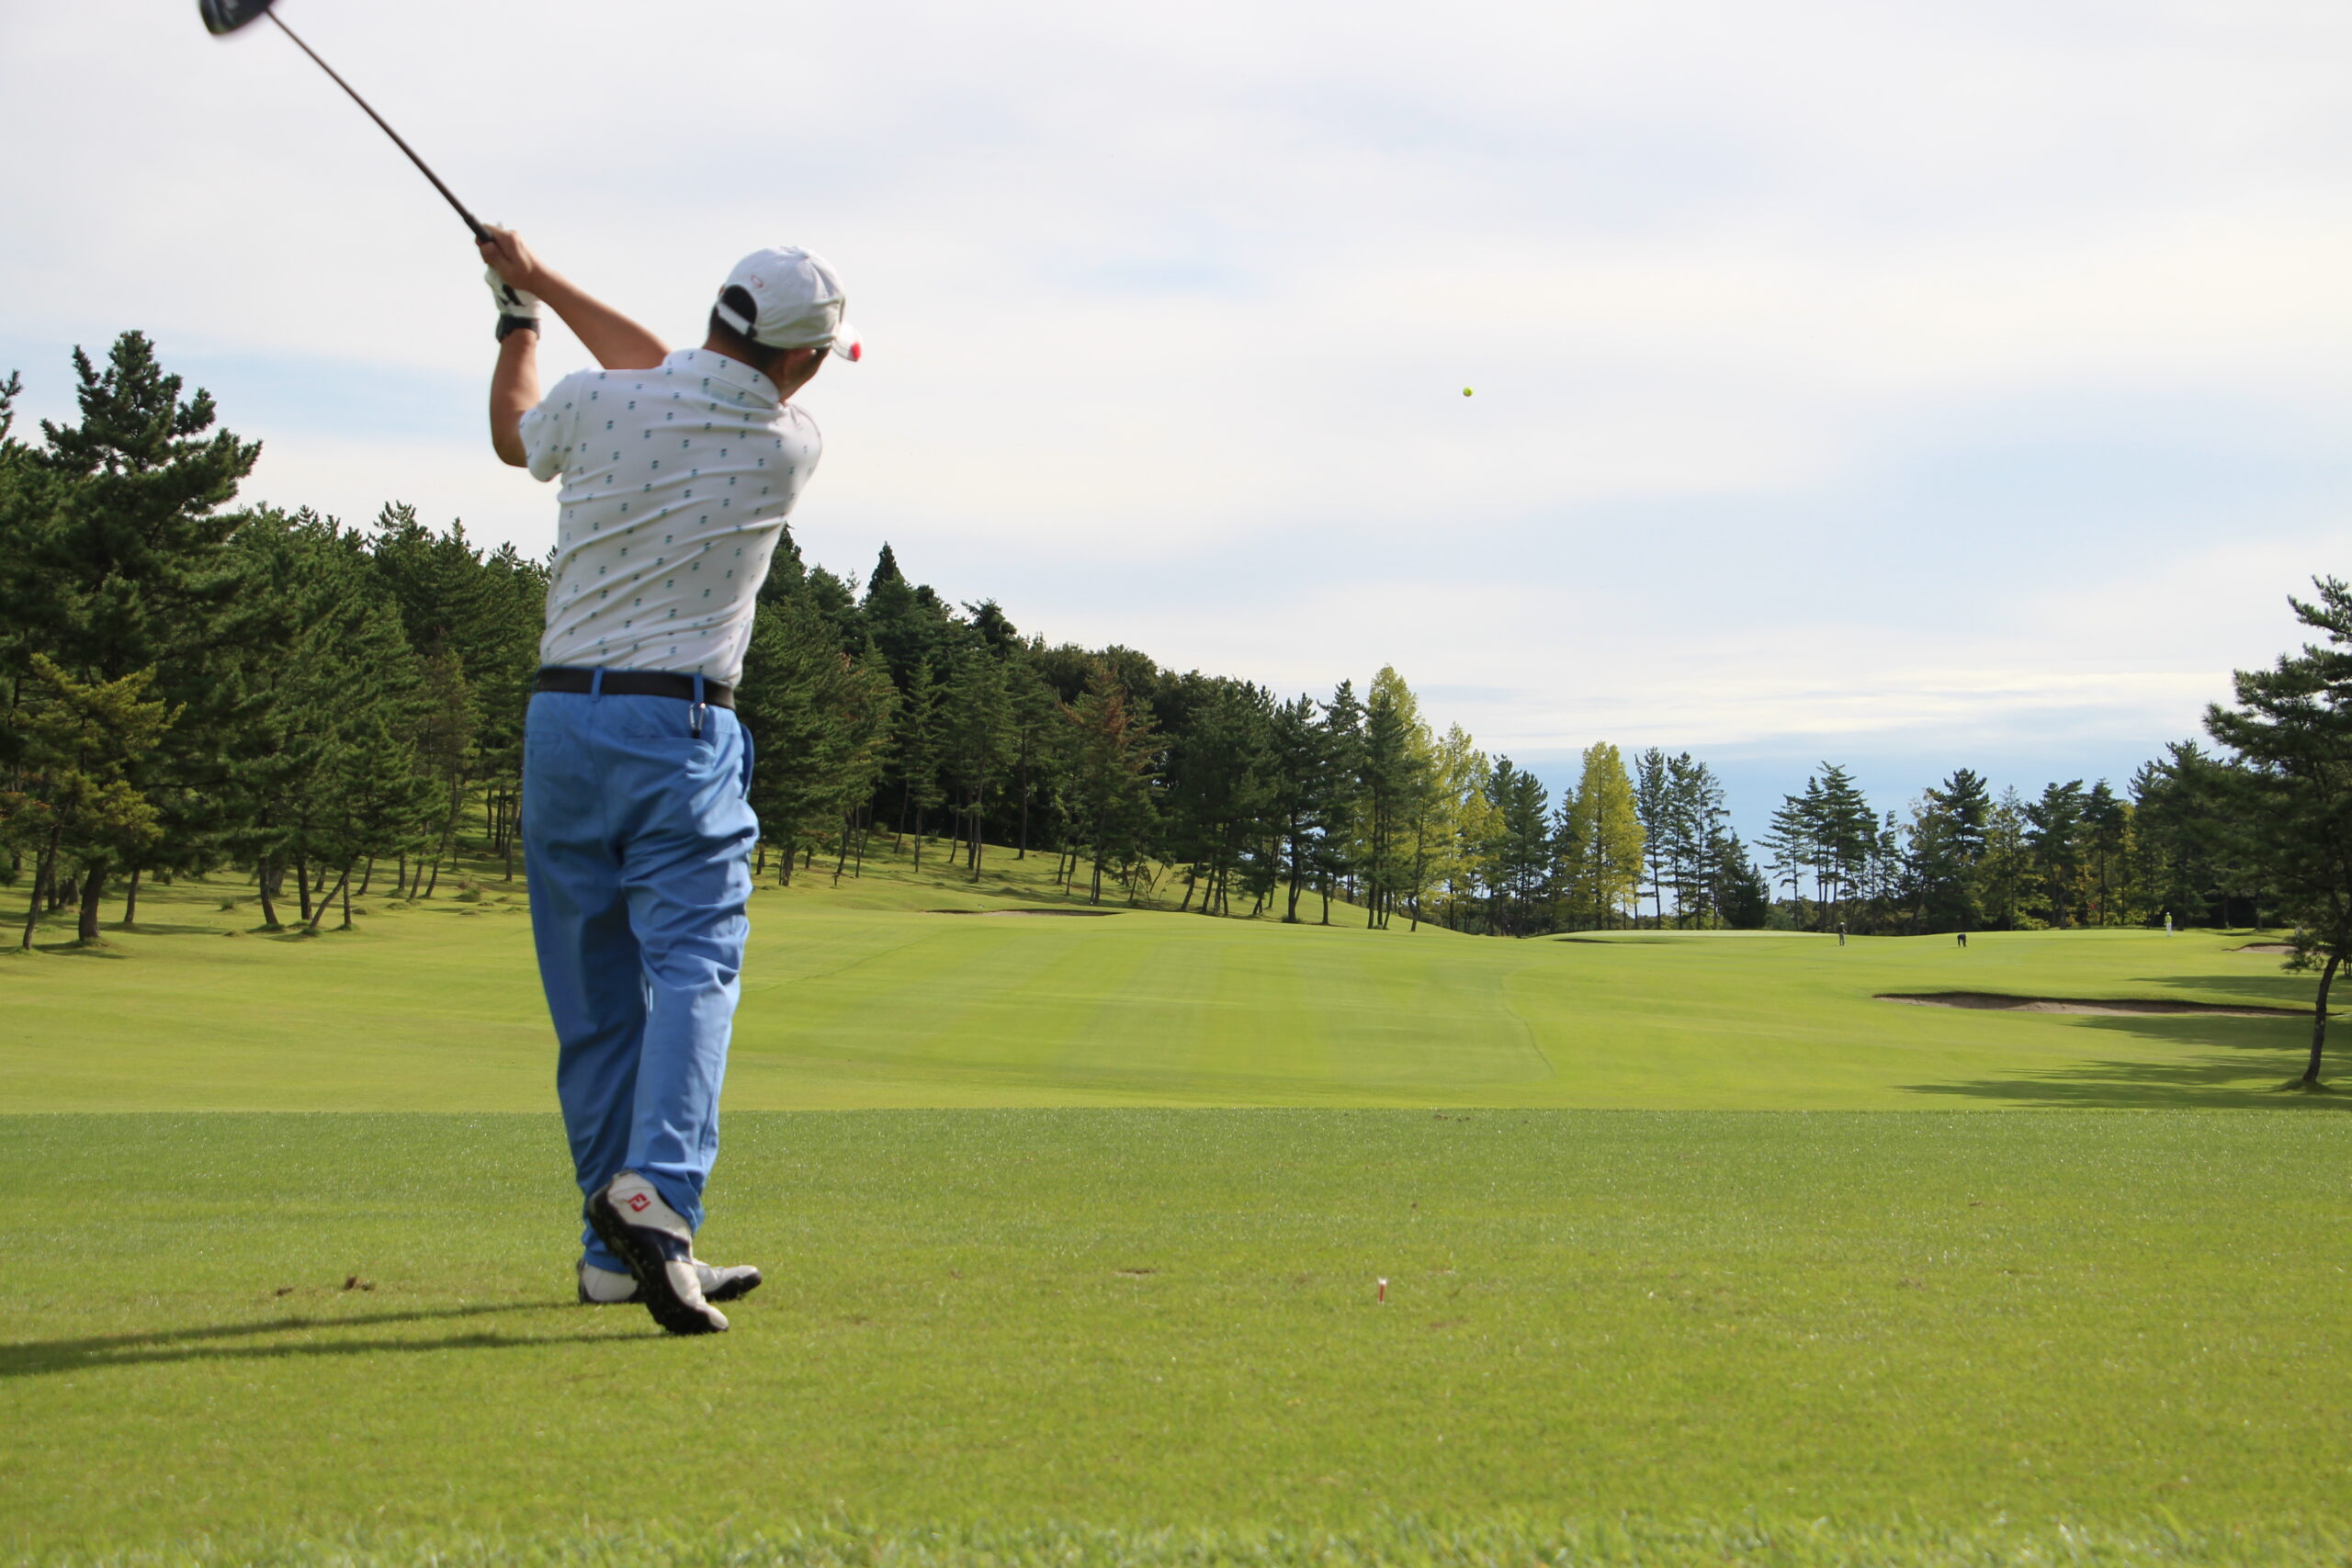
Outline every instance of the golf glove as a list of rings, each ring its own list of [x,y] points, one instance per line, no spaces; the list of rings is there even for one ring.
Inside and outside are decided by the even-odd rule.
[[[486,268],[485,276],[501,315],[537,321],[540,312],[540,300],[535,296],[519,290],[504,281],[493,268]]]

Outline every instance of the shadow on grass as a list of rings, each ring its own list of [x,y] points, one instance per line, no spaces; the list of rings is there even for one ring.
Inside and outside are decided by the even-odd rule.
[[[2352,1096],[2301,1091],[2297,1082],[2308,1059],[2309,1026],[2303,1020],[2217,1019],[2185,1014],[2071,1019],[2070,1027],[2122,1034],[2178,1048],[2165,1059],[2087,1060],[1999,1077],[1950,1083],[1900,1085],[1908,1092],[2028,1105],[2096,1109],[2303,1109],[2314,1111],[2352,1111]],[[2352,1049],[2352,1027],[2338,1023],[2331,1031],[2329,1061]],[[2183,986],[2210,985],[2211,981],[2181,980]]]
[[[2143,983],[2157,987],[2259,998],[2261,1005],[2292,1008],[2308,1017],[2316,997],[2317,980],[2316,975],[2275,971],[2267,974],[2148,976]],[[2332,1004],[2341,1004],[2346,995],[2339,991],[2331,997]],[[2331,1019],[2337,1015],[2337,1007],[2331,1005]]]
[[[35,941],[34,950],[48,955],[123,961],[130,956],[126,951],[110,943],[103,937],[96,943],[86,943],[74,937],[59,942]]]
[[[293,1314],[254,1323],[0,1345],[0,1380],[52,1373],[193,1361],[280,1359],[521,1348],[544,1345],[593,1336],[518,1336],[484,1329],[432,1338],[339,1336],[339,1331],[372,1329],[393,1325],[455,1322],[556,1308],[556,1303],[524,1303],[379,1313],[346,1316]],[[338,1333],[338,1337],[294,1343],[240,1343],[263,1337],[307,1331]],[[604,1330],[592,1337],[610,1337],[610,1320],[597,1314]]]

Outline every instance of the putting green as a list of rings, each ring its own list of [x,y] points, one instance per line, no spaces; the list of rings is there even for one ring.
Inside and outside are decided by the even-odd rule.
[[[1668,1109],[1876,1109],[1992,1106],[2238,1106],[2277,1104],[2309,1038],[2302,1020],[2197,1016],[2078,1017],[1899,1006],[1878,993],[1964,991],[2304,1007],[2313,986],[2234,935],[2107,931],[1892,940],[1792,935],[1647,933],[1515,942],[1345,924],[1324,928],[1135,910],[1097,918],[985,918],[935,911],[1075,906],[1049,886],[1044,865],[999,853],[984,883],[887,860],[836,890],[821,872],[759,894],[727,1100],[730,1109],[1062,1105],[1495,1105]],[[91,953],[61,943],[0,961],[0,1104],[16,1109],[545,1110],[552,1046],[537,988],[520,886],[485,882],[481,901],[375,910],[354,931],[305,939],[253,933],[253,909],[220,909],[240,888],[188,884],[146,895],[147,925]]]

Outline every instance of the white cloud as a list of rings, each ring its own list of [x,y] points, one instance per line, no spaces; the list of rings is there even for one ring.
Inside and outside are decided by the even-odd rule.
[[[2179,733],[2230,666],[2267,660],[2290,636],[2278,601],[2340,547],[2347,504],[2352,153],[2338,73],[2352,25],[2342,6],[2278,3],[1794,3],[1208,5],[1176,13],[1022,0],[978,8],[916,1],[751,13],[701,0],[334,8],[286,0],[286,13],[486,215],[510,217],[582,278],[673,333],[691,333],[725,262],[751,243],[801,238],[842,265],[873,354],[810,389],[831,448],[798,524],[812,557],[861,570],[883,539],[955,598],[998,597],[1023,625],[1300,688],[1393,662],[1494,744],[1770,744],[1774,736],[1986,737]],[[220,385],[229,423],[270,443],[256,492],[363,517],[394,496],[537,549],[548,499],[476,446],[488,320],[461,231],[376,131],[279,38],[210,39],[174,7],[91,0],[0,11],[0,97],[52,136],[1,175],[0,293],[0,336],[59,412],[63,347],[136,323]]]

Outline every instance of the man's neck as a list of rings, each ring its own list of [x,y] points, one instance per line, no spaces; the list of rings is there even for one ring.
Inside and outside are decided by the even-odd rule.
[[[764,376],[769,376],[767,366],[763,363],[755,361],[712,337],[700,346],[706,352],[715,354],[744,365]]]

